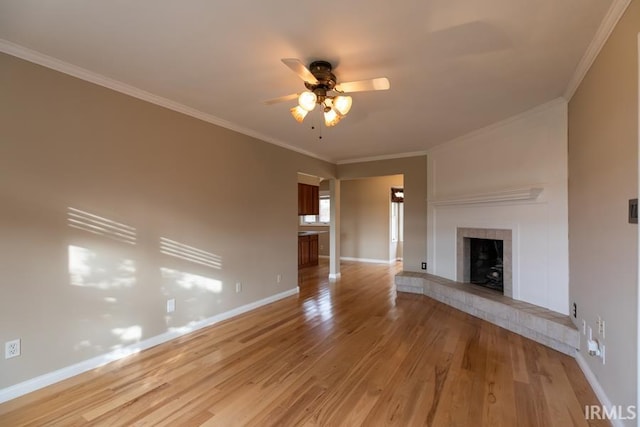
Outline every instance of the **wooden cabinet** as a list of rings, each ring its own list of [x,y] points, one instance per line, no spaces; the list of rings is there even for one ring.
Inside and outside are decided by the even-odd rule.
[[[309,236],[298,236],[298,267],[304,267],[308,265],[310,256],[310,241]]]
[[[304,235],[298,237],[298,267],[301,268],[305,267],[318,265],[318,234],[314,235]]]
[[[298,183],[298,215],[319,215],[319,188],[320,187],[306,184]]]
[[[311,235],[309,241],[310,241],[309,246],[309,261],[310,265],[318,266],[319,252],[319,236],[317,235]]]

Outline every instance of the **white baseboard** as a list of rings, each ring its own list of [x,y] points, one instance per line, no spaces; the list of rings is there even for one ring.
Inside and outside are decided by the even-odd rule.
[[[338,273],[334,274],[330,273],[329,276],[329,280],[336,280],[340,278],[341,277],[341,273]]]
[[[271,296],[236,308],[175,330],[168,331],[164,333],[106,354],[92,358],[28,380],[0,390],[0,404],[50,385],[104,365],[113,361],[118,360],[130,355],[166,342],[181,336],[239,315],[279,300],[299,293],[299,287],[292,289]]]
[[[608,408],[614,407],[594,374],[589,367],[587,362],[580,351],[576,351],[575,358],[578,364],[592,388],[601,405]],[[610,419],[609,421],[613,427],[624,427],[624,423],[619,419]]]
[[[396,262],[396,260],[376,259],[363,258],[349,257],[341,257],[340,260],[343,261],[351,261],[367,263],[387,264],[391,264]]]

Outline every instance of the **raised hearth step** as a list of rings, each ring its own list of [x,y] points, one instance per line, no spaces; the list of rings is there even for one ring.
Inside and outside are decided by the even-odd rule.
[[[411,272],[401,272],[394,277],[397,292],[405,292],[425,295],[450,306],[499,326],[569,355],[574,356],[579,346],[579,332],[568,316],[528,303],[511,299],[494,291],[478,286],[457,282],[440,277],[425,273]]]

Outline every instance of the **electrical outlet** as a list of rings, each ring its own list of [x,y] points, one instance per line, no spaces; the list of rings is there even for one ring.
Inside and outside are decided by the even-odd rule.
[[[242,286],[241,282],[236,282],[236,293],[240,293],[242,290]]]
[[[603,339],[604,337],[604,319],[601,318],[603,317],[598,316],[598,333]]]
[[[427,264],[426,262],[422,262],[421,265],[421,269],[423,270],[427,270]]]
[[[175,311],[176,306],[175,305],[175,298],[170,298],[172,299],[168,299],[167,302],[166,309],[167,313],[171,313]]]
[[[21,352],[21,344],[20,339],[16,339],[11,341],[5,342],[5,359],[9,359],[15,357],[20,356]]]
[[[577,318],[577,305],[574,301],[572,308],[572,313],[574,318]]]
[[[278,274],[276,278],[276,280],[278,284],[281,283],[282,278],[281,274]]]

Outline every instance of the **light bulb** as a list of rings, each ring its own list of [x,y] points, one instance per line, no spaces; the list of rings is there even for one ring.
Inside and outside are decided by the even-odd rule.
[[[317,98],[316,94],[310,91],[305,91],[300,94],[298,98],[298,102],[300,107],[307,111],[312,111],[315,107],[317,102]]]
[[[344,116],[349,112],[352,105],[352,97],[348,96],[339,95],[334,98],[333,103],[333,108],[335,108],[340,115]]]
[[[326,126],[329,127],[335,126],[341,119],[341,116],[333,109],[332,109],[327,112],[324,113],[325,123]]]
[[[290,112],[297,122],[302,123],[304,119],[308,113],[308,111],[299,106],[297,106],[290,109]]]

